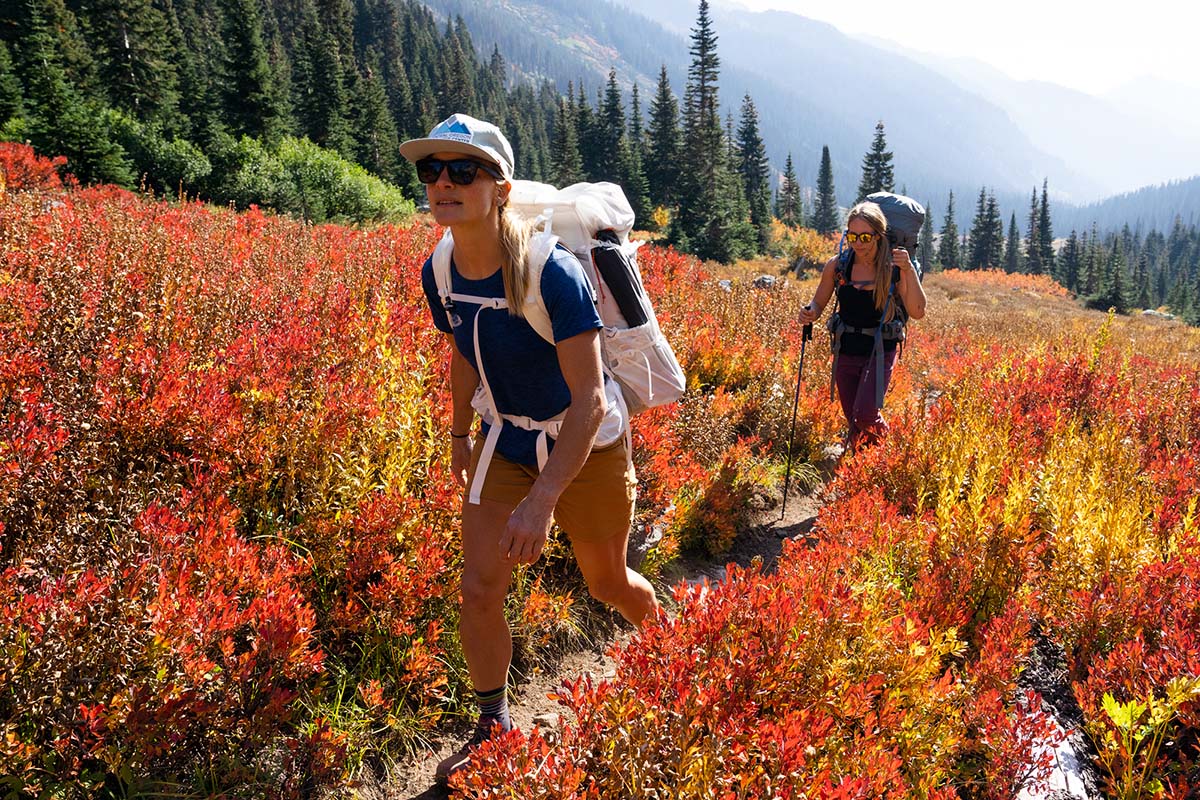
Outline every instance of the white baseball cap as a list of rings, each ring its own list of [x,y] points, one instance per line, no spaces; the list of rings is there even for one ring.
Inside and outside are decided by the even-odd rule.
[[[511,145],[498,127],[491,123],[477,119],[465,114],[458,113],[449,117],[431,130],[428,137],[408,140],[400,145],[400,154],[411,162],[439,152],[449,152],[475,156],[497,165],[506,180],[513,178],[514,162]]]

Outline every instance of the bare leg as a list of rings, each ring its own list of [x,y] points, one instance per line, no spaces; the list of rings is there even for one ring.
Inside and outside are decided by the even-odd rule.
[[[598,600],[616,608],[624,618],[635,625],[639,625],[648,618],[652,618],[659,612],[659,606],[653,586],[641,575],[626,566],[626,551],[628,543],[628,529],[621,535],[615,535],[601,542],[572,541],[574,553],[591,595]]]
[[[462,526],[464,565],[461,586],[462,599],[460,629],[460,638],[473,685],[477,691],[489,691],[505,685],[512,656],[512,639],[504,614],[504,604],[514,567],[514,563],[500,559],[499,538],[514,507],[484,498],[479,505],[464,503]]]

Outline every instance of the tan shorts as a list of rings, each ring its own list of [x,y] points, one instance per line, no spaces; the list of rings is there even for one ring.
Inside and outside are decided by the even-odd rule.
[[[593,450],[580,471],[560,497],[554,512],[554,519],[573,540],[600,542],[626,533],[631,525],[636,496],[636,475],[627,454],[626,438],[622,437],[617,443]],[[515,507],[526,497],[539,473],[538,468],[513,462],[494,452],[480,492],[480,497]],[[471,484],[484,443],[484,437],[477,437],[473,448],[467,486]]]

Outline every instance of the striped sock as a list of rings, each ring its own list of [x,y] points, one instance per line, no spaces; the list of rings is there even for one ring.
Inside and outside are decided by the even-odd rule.
[[[508,705],[507,686],[503,686],[498,689],[484,692],[476,692],[477,701],[481,711],[481,721],[486,720],[494,721],[505,731],[511,730],[512,726]]]

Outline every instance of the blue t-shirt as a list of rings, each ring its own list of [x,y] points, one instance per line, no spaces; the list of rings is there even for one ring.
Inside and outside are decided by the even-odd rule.
[[[479,324],[479,344],[489,386],[499,412],[544,421],[562,413],[570,403],[570,392],[559,366],[556,348],[541,337],[523,318],[513,316],[505,309],[486,309],[481,315],[479,305],[456,301],[453,311],[453,326],[439,296],[430,256],[422,268],[422,284],[435,326],[444,333],[453,333],[458,350],[478,372],[472,335],[473,323]],[[556,342],[602,326],[589,283],[577,258],[562,246],[556,247],[543,268],[540,286]],[[503,425],[496,450],[506,458],[519,464],[537,465],[536,440],[539,432]],[[455,293],[496,298],[505,296],[501,269],[481,281],[461,277],[451,258],[451,290]]]

